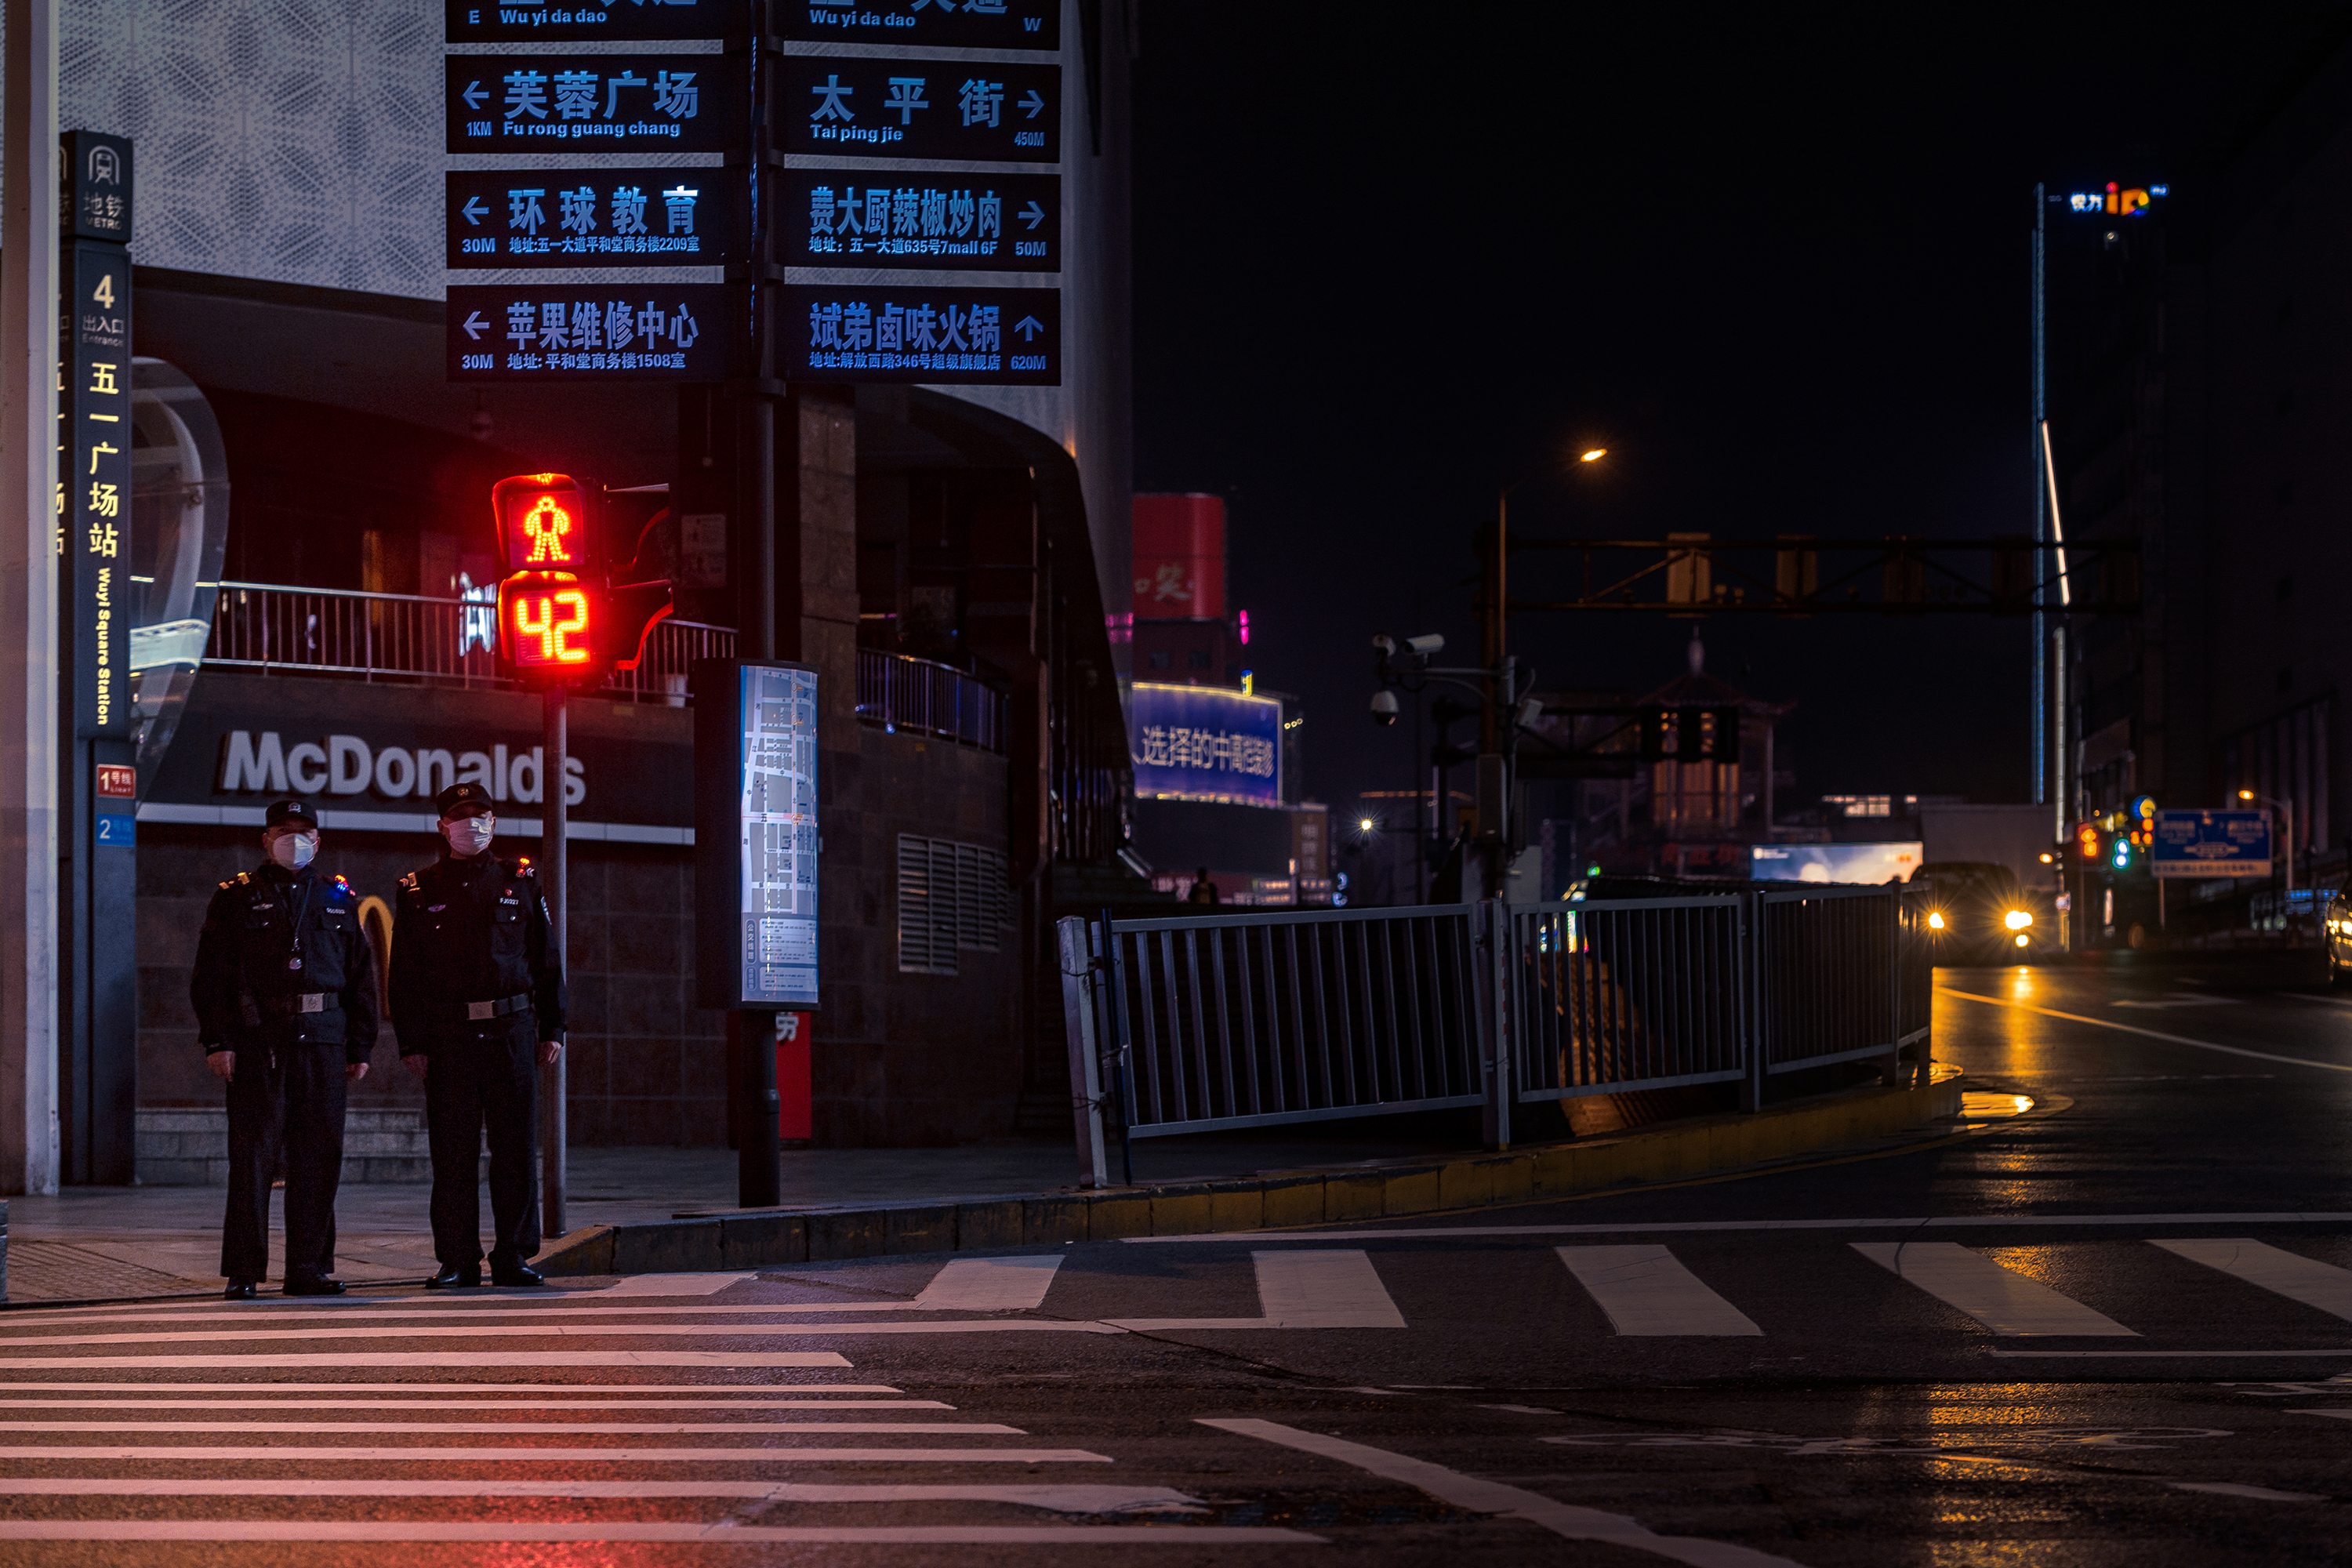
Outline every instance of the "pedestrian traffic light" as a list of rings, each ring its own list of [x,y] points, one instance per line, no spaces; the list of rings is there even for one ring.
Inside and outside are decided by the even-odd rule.
[[[593,482],[553,472],[512,476],[496,482],[492,496],[500,559],[507,574],[498,587],[499,657],[513,678],[526,685],[587,687],[600,682],[612,668],[635,669],[651,627],[671,612],[671,584],[665,580],[612,582],[613,574],[633,578],[643,563],[611,559],[626,552],[607,550],[604,490]]]

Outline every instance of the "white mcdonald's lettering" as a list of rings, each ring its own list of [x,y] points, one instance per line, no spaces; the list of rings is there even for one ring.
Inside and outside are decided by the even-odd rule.
[[[518,595],[515,600],[515,628],[518,634],[517,655],[519,662],[558,663],[584,663],[591,658],[588,648],[569,646],[566,636],[586,630],[590,619],[586,595],[581,590],[568,589],[536,595]],[[524,638],[538,638],[539,647],[535,655],[530,652]],[[569,618],[558,618],[559,608],[569,615]]]
[[[569,563],[573,559],[562,542],[562,537],[572,529],[572,521],[569,513],[558,506],[553,496],[542,496],[523,520],[523,529],[532,542],[532,548],[528,559],[530,563],[553,562]]]

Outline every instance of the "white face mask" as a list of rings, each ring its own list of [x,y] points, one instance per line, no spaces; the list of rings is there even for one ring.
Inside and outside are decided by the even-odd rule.
[[[319,838],[315,833],[280,835],[268,845],[268,853],[275,863],[287,869],[299,869],[309,865],[316,854]]]
[[[495,832],[495,817],[485,816],[451,820],[441,824],[441,829],[454,854],[464,858],[480,854],[489,847]]]

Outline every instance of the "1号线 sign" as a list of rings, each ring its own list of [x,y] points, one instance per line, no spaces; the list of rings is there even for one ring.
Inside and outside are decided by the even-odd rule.
[[[836,41],[914,47],[950,46],[1006,49],[1058,49],[1059,0],[808,0],[785,11],[779,26],[782,37],[796,41]]]
[[[773,87],[778,147],[784,153],[971,161],[1056,163],[1060,156],[1060,67],[940,59],[793,56],[780,60]]]
[[[446,289],[445,335],[448,380],[455,382],[573,381],[583,382],[719,381],[729,375],[729,289],[719,284],[619,284],[552,281],[513,285],[453,285]]]
[[[453,171],[446,174],[446,265],[452,268],[542,268],[596,266],[714,266],[744,259],[735,194],[741,182],[719,169],[613,167],[508,171]]]
[[[445,58],[446,150],[452,153],[514,152],[548,153],[728,152],[744,140],[744,86],[740,71],[728,68],[727,57],[705,55],[452,54]]]
[[[782,172],[780,205],[787,241],[780,247],[787,266],[941,270],[980,269],[1050,272],[1060,269],[1060,176],[1020,174],[894,175],[865,170],[794,168]]]
[[[779,357],[786,377],[819,381],[1060,385],[1059,290],[1045,289],[1000,289],[887,283],[869,286],[794,285],[779,289],[779,332],[794,347]]]

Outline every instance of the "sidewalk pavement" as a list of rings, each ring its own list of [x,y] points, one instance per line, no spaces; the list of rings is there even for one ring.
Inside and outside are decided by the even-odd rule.
[[[10,1303],[142,1298],[216,1291],[225,1187],[67,1187],[56,1195],[10,1198],[6,1206],[6,1299]],[[782,1207],[803,1208],[914,1202],[957,1194],[1060,1192],[1075,1185],[1077,1162],[1069,1140],[992,1143],[953,1149],[794,1150],[782,1152]],[[732,1209],[737,1200],[737,1155],[727,1148],[572,1148],[565,1217],[572,1233],[597,1226],[628,1226]],[[435,1270],[423,1184],[345,1184],[338,1198],[337,1273],[353,1285],[419,1281]],[[1451,1151],[1446,1142],[1326,1138],[1297,1141],[1185,1139],[1141,1142],[1133,1146],[1138,1182],[1197,1179],[1307,1164],[1326,1165]],[[273,1205],[272,1276],[283,1253],[278,1206]],[[480,1220],[486,1236],[491,1223],[485,1192]]]

